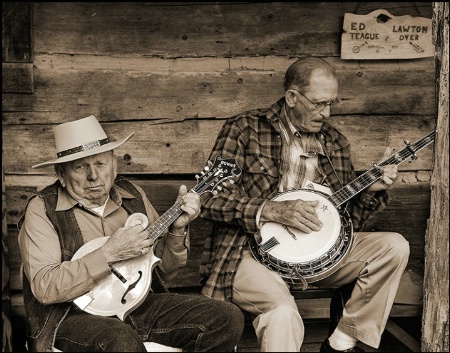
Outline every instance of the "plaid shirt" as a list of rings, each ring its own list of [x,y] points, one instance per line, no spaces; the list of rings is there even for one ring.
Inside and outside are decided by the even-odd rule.
[[[286,114],[285,108],[280,118],[279,126],[283,137],[282,150],[282,163],[280,171],[282,175],[278,191],[283,192],[292,189],[301,189],[305,179],[320,184],[322,183],[323,177],[318,167],[318,154],[324,154],[323,150],[317,138],[317,134],[306,133],[297,131],[290,121]]]
[[[230,118],[223,125],[210,155],[210,161],[218,155],[225,159],[234,158],[242,173],[235,185],[231,188],[214,196],[210,192],[202,195],[202,210],[201,217],[213,222],[212,233],[206,237],[200,270],[203,288],[202,293],[208,297],[224,300],[231,300],[233,278],[247,242],[258,231],[256,216],[261,205],[279,192],[279,185],[281,178],[282,139],[279,123],[283,111],[284,97],[268,108],[249,111]],[[333,193],[356,178],[350,156],[350,148],[349,141],[329,124],[325,123],[317,136],[322,142],[339,178],[338,180],[326,156],[318,155],[318,168]],[[352,219],[354,229],[358,231],[379,211],[388,205],[388,196],[386,192],[377,192],[373,198],[362,191],[349,201],[347,209]]]

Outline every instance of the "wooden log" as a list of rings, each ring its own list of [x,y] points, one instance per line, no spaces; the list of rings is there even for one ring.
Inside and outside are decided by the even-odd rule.
[[[343,13],[357,10],[370,12],[377,5],[366,5],[362,10],[357,3],[311,3],[307,5],[295,2],[243,3],[178,3],[174,6],[168,3],[118,3],[111,6],[106,3],[34,3],[34,27],[36,39],[35,48],[36,52],[50,52],[97,55],[179,57],[254,55],[281,55],[338,53]],[[393,15],[410,15],[417,16],[417,11],[421,11],[422,15],[431,18],[431,3],[407,4],[383,3]]]
[[[33,95],[4,94],[2,98],[4,117],[3,124],[15,123],[26,124],[59,123],[76,119],[93,114],[103,121],[160,119],[175,120],[183,119],[222,118],[234,115],[246,110],[269,106],[284,95],[282,85],[285,71],[294,60],[284,58],[268,60],[264,58],[249,61],[249,65],[255,65],[264,69],[249,69],[245,66],[248,59],[242,58],[241,68],[236,63],[222,58],[173,60],[128,58],[82,57],[47,55],[35,57],[34,83],[35,90]],[[340,86],[339,98],[342,102],[331,110],[334,115],[370,114],[377,115],[433,115],[434,90],[433,86],[434,68],[427,59],[413,65],[403,64],[380,66],[367,63],[361,66],[325,58],[335,65]]]
[[[124,174],[177,174],[196,173],[202,170],[208,158],[219,131],[224,122],[223,120],[208,120],[202,121],[188,120],[183,122],[154,124],[142,121],[130,121],[126,123],[106,123],[102,126],[113,141],[122,138],[131,132],[137,133],[128,142],[115,150],[119,161],[119,171]],[[406,116],[380,116],[364,118],[365,131],[361,131],[362,118],[351,116],[337,116],[329,119],[330,123],[336,126],[347,136],[353,147],[353,161],[358,171],[365,171],[373,167],[371,163],[380,161],[386,147],[389,146],[396,150],[404,149],[404,139],[414,142],[428,134],[434,127],[434,119],[430,117]],[[5,125],[3,129],[3,145],[5,174],[52,174],[52,168],[31,169],[32,165],[56,158],[51,125]],[[419,158],[415,163],[411,159],[398,166],[401,171],[431,170],[432,146],[419,151]]]

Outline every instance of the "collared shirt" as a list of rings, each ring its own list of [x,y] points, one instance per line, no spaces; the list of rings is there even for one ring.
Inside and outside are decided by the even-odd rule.
[[[99,248],[77,260],[61,262],[61,249],[58,236],[52,224],[46,214],[44,203],[38,196],[29,201],[24,222],[20,230],[18,239],[25,273],[29,280],[34,295],[42,304],[50,304],[69,301],[85,293],[93,288],[97,282],[111,273],[109,266],[101,249]],[[62,188],[58,189],[58,198],[56,210],[66,210],[72,208],[85,243],[95,238],[113,235],[117,229],[123,227],[129,215],[122,206],[122,199],[135,197],[118,186],[113,186],[106,204],[103,217],[81,205]],[[189,235],[182,237],[162,234],[155,246],[155,255],[163,260],[160,264],[161,274],[167,279],[174,277],[180,268],[186,264],[189,245]],[[140,187],[134,184],[143,197],[149,224],[157,219],[158,215]]]
[[[322,174],[318,167],[318,154],[324,155],[323,150],[317,138],[316,134],[301,132],[295,129],[286,113],[284,108],[280,117],[279,126],[283,138],[282,151],[281,178],[279,187],[279,191],[282,192],[293,189],[302,189],[303,183],[306,179],[319,184],[323,179]]]
[[[258,229],[256,218],[258,211],[265,201],[272,199],[279,191],[283,139],[282,138],[279,123],[284,103],[284,97],[270,107],[246,112],[228,119],[223,125],[209,158],[213,161],[218,154],[225,159],[234,158],[242,173],[234,187],[216,195],[206,193],[202,195],[202,210],[201,217],[214,222],[212,234],[206,237],[202,261],[200,269],[203,287],[202,292],[206,296],[224,300],[231,300],[233,278],[248,239],[254,236]],[[332,191],[336,191],[356,178],[350,156],[350,146],[348,140],[331,125],[324,123],[321,131],[316,137],[322,140],[325,151],[332,161],[332,168],[325,155],[318,155],[318,168],[322,172],[327,185]],[[363,191],[349,201],[347,209],[352,219],[355,230],[361,230],[377,211],[381,210],[387,205],[388,197],[385,192],[379,192],[373,197]]]

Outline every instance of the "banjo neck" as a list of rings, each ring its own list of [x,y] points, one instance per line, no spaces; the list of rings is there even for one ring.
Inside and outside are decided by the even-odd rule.
[[[374,167],[364,173],[357,178],[338,190],[329,197],[331,201],[337,208],[349,200],[354,196],[380,179],[382,175],[381,171],[379,167],[387,165],[399,165],[411,157],[414,161],[417,160],[416,153],[434,141],[435,137],[435,131],[433,131],[415,143],[411,143],[405,140],[406,147],[377,164],[373,163]]]

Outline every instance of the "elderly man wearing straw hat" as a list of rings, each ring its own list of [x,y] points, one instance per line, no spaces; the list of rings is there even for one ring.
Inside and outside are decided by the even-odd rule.
[[[141,188],[117,174],[117,163],[112,151],[127,141],[133,134],[119,141],[111,141],[95,117],[89,117],[56,126],[54,130],[57,159],[34,165],[34,169],[53,165],[58,179],[31,198],[19,223],[19,239],[24,271],[24,295],[27,325],[27,343],[29,351],[47,351],[55,348],[64,351],[89,351],[146,352],[146,341],[179,348],[185,351],[232,351],[240,338],[243,328],[243,315],[235,305],[198,296],[185,296],[169,293],[164,285],[163,279],[172,278],[186,262],[189,244],[188,224],[199,215],[201,199],[194,193],[188,193],[184,184],[180,188],[178,198],[180,215],[168,226],[168,230],[155,238],[147,228],[159,217]],[[76,256],[90,244],[97,244],[85,251],[81,256]]]

